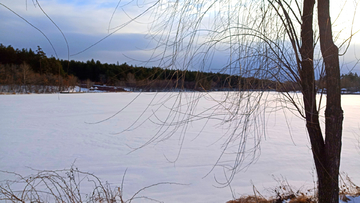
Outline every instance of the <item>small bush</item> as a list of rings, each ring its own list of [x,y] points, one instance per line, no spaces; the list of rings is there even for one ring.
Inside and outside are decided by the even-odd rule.
[[[68,202],[75,203],[90,202],[103,203],[101,202],[113,203],[117,202],[124,203],[130,203],[135,199],[145,199],[157,202],[160,201],[145,196],[141,196],[140,193],[152,187],[166,184],[167,185],[182,185],[177,183],[165,182],[157,183],[143,188],[139,190],[128,199],[125,201],[123,194],[123,186],[126,170],[124,174],[121,186],[119,187],[111,187],[111,185],[103,182],[96,176],[90,173],[81,171],[74,167],[68,169],[52,171],[53,170],[47,171],[48,170],[39,171],[35,174],[24,177],[22,175],[12,172],[0,171],[1,172],[10,174],[15,176],[15,180],[8,180],[0,182],[0,201],[19,202]]]

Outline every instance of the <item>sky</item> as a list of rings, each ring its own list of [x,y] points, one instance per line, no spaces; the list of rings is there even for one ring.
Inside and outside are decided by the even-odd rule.
[[[147,33],[147,26],[143,24],[135,23],[130,24],[122,29],[103,40],[101,40],[115,30],[108,30],[110,20],[118,2],[109,0],[65,1],[50,0],[48,1],[39,1],[41,8],[45,11],[61,30],[65,35],[69,45],[70,56],[70,60],[86,61],[91,59],[98,60],[104,63],[115,63],[117,62],[140,63],[137,61],[132,62],[133,58],[139,60],[146,60],[149,56],[145,56],[150,42],[146,37]],[[41,10],[38,5],[34,5],[32,0],[23,1],[15,0],[1,0],[0,2],[28,21],[32,26],[0,4],[0,23],[0,43],[18,48],[30,48],[34,50],[39,46],[43,49],[48,56],[56,56],[62,59],[68,59],[67,45],[60,31],[46,16]],[[129,21],[129,18],[122,12],[117,12],[111,22],[111,29]],[[127,10],[129,16],[133,16],[142,9],[139,7],[137,11]],[[100,40],[102,41],[84,52],[77,54]],[[54,47],[55,51],[53,49],[46,37],[48,38]],[[47,36],[45,37],[41,32]]]
[[[128,1],[106,0],[39,0],[38,2],[47,15],[55,22],[56,26],[51,22],[36,3],[36,0],[0,0],[0,42],[6,46],[10,45],[16,48],[30,48],[34,50],[39,46],[43,49],[48,56],[53,56],[63,59],[67,59],[79,61],[98,60],[104,63],[126,63],[135,65],[156,66],[156,62],[149,62],[155,43],[149,36],[150,15],[145,15],[128,24],[120,28],[119,27],[147,9],[155,1]],[[360,64],[355,65],[360,58],[360,32],[354,39],[345,56],[341,60],[342,72],[346,73],[350,71],[360,73]],[[333,30],[340,33],[341,38],[345,38],[349,35],[343,34],[349,32],[345,25],[352,19],[352,12],[348,12],[345,7],[337,5],[332,5],[333,10],[339,9],[343,8],[344,17],[337,20],[337,27],[333,26]],[[212,65],[217,67],[222,65],[227,62],[220,55],[214,58]],[[68,53],[67,45],[61,33],[58,28],[60,28],[67,40],[69,45],[69,51]],[[360,23],[355,23],[354,31],[360,30]],[[350,2],[350,7],[355,5]],[[16,13],[11,12],[10,9]],[[360,20],[359,11],[358,15]]]

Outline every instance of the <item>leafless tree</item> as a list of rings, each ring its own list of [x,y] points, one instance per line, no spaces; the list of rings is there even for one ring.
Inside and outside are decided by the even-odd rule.
[[[341,146],[343,112],[341,107],[339,51],[333,40],[332,23],[329,10],[329,0],[264,0],[178,0],[172,1],[158,0],[144,3],[148,7],[137,16],[133,17],[131,21],[137,20],[139,16],[151,14],[153,18],[149,35],[157,43],[153,53],[152,61],[157,61],[160,67],[182,70],[174,75],[179,81],[183,80],[187,70],[212,71],[221,72],[239,76],[235,88],[240,91],[233,93],[226,93],[224,97],[216,101],[217,105],[200,113],[195,110],[203,94],[197,93],[184,103],[185,94],[179,93],[174,100],[167,118],[163,120],[161,129],[146,143],[141,147],[154,142],[166,140],[180,130],[180,143],[184,140],[189,123],[195,120],[204,119],[221,119],[223,123],[229,125],[221,156],[230,148],[237,146],[233,164],[229,168],[231,172],[228,181],[232,180],[237,171],[245,167],[241,164],[249,153],[255,158],[263,131],[257,127],[262,121],[263,106],[268,102],[264,92],[241,91],[248,90],[251,85],[243,82],[242,78],[255,78],[277,81],[281,87],[283,81],[292,82],[300,86],[302,97],[288,92],[282,92],[282,98],[291,104],[305,120],[318,177],[318,198],[321,203],[339,202],[339,173]],[[319,110],[321,101],[316,96],[318,89],[315,82],[317,78],[325,83],[327,91],[325,117],[325,130],[321,129],[319,119]],[[219,58],[223,59],[225,65],[221,66],[217,65],[218,69],[210,69]],[[350,43],[353,33],[348,33],[348,38],[340,45],[346,47]],[[320,49],[321,55],[313,54]]]
[[[318,178],[318,198],[320,203],[339,202],[339,173],[341,146],[343,114],[341,106],[339,51],[333,40],[332,23],[330,16],[330,0],[259,0],[252,1],[244,0],[213,0],[209,1],[199,0],[165,1],[160,0],[155,2],[156,7],[153,11],[154,21],[150,30],[150,34],[157,43],[152,60],[158,60],[161,67],[183,70],[214,70],[209,68],[218,56],[225,58],[226,64],[216,71],[238,75],[240,79],[251,77],[278,81],[280,86],[284,80],[299,84],[302,95],[302,99],[293,94],[286,92],[282,93],[284,99],[292,104],[306,122],[306,126],[310,141]],[[229,94],[219,102],[217,108],[222,108],[229,113],[225,123],[231,123],[231,129],[224,145],[224,152],[234,144],[238,143],[237,152],[229,180],[233,179],[235,173],[241,168],[245,155],[249,152],[247,145],[251,136],[256,146],[249,151],[254,154],[262,136],[252,134],[260,132],[254,127],[259,120],[259,113],[264,102],[263,93],[246,91],[241,91],[244,87],[240,81],[238,87],[240,91],[236,94]],[[195,115],[193,107],[189,107],[176,120],[168,118],[163,122],[164,126],[177,125],[182,125],[182,140],[185,135],[187,125],[192,119],[202,117],[199,114]],[[321,100],[317,99],[318,88],[315,82],[316,78],[326,83],[327,94],[326,99],[325,122],[325,130],[321,129],[319,118],[319,111]],[[149,142],[163,140],[174,134],[172,130],[169,134],[158,133]],[[181,93],[179,97],[171,110],[175,112],[181,112]],[[353,33],[349,32],[348,37],[341,45],[345,47],[351,40]],[[203,118],[208,119],[214,118],[218,114],[213,114]],[[196,105],[199,100],[194,97],[195,102],[188,105]],[[320,50],[321,54],[314,56],[316,50]],[[179,80],[183,79],[183,75],[177,75]],[[317,2],[317,9],[313,8]]]

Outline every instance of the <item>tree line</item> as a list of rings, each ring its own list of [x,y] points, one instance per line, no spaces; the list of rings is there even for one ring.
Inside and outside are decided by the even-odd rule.
[[[353,73],[351,72],[347,74],[342,74],[341,77],[341,87],[344,88],[346,88],[348,92],[349,91],[353,92],[360,91],[360,78],[357,73]]]
[[[28,64],[35,73],[44,74],[49,74],[65,76],[65,73],[59,60],[54,57],[47,57],[46,55],[40,46],[38,46],[38,50],[34,51],[30,48],[29,50],[24,48],[20,50],[19,49],[15,49],[10,45],[6,47],[2,44],[0,44],[0,64],[6,65],[7,64],[18,65],[18,66],[25,62],[27,64]]]
[[[47,57],[46,55],[40,47],[35,51],[31,49],[15,49],[11,46],[5,46],[0,43],[0,92],[10,92],[25,93],[29,92],[42,93],[47,93],[56,92],[72,89],[77,85],[77,78],[73,75],[69,75],[64,71],[60,61],[54,57]]]
[[[27,49],[14,49],[11,45],[7,46],[0,44],[0,84],[11,85],[10,87],[14,88],[20,85],[29,89],[34,85],[58,87],[55,91],[60,91],[67,87],[73,88],[80,83],[89,87],[89,84],[97,84],[124,87],[138,89],[145,91],[154,91],[182,89],[201,91],[242,90],[266,90],[289,91],[296,91],[300,90],[299,85],[290,81],[285,81],[281,82],[251,77],[246,78],[239,76],[222,73],[217,73],[196,71],[165,69],[157,67],[150,67],[152,68],[133,66],[126,63],[120,64],[114,64],[102,63],[98,60],[91,59],[85,62],[70,60],[59,60],[52,56],[48,58],[39,45],[37,50]],[[355,73],[350,73],[341,76],[341,86],[351,91],[359,91],[360,83],[360,77]]]
[[[104,84],[108,85],[135,88],[139,88],[145,91],[152,91],[182,89],[201,91],[216,90],[229,90],[250,89],[275,90],[279,82],[251,77],[247,78],[221,73],[181,70],[165,69],[158,67],[140,67],[126,64],[114,64],[102,63],[93,59],[85,62],[72,60],[60,60],[53,57],[47,57],[40,46],[35,52],[31,49],[14,49],[11,45],[7,46],[0,44],[0,84],[8,84],[26,85],[30,84],[55,86],[74,85],[74,80],[86,85],[90,81],[96,84]]]
[[[205,90],[227,90],[250,89],[276,89],[276,82],[268,80],[253,78],[255,77],[245,78],[239,76],[220,73],[204,72],[197,71],[165,69],[157,67],[150,67],[152,68],[133,66],[126,63],[120,64],[110,64],[106,63],[102,64],[99,60],[95,61],[92,59],[85,62],[71,60],[70,62],[66,60],[61,60],[62,67],[68,67],[66,73],[73,75],[79,78],[80,81],[90,80],[96,83],[118,86],[136,88],[140,88],[144,90],[157,90],[184,89],[200,91]]]

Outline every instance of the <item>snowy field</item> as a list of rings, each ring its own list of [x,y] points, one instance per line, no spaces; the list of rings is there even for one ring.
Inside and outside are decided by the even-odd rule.
[[[160,182],[174,182],[186,185],[161,185],[144,191],[143,195],[166,202],[225,202],[232,199],[232,192],[237,196],[253,193],[253,185],[265,195],[269,195],[268,190],[278,185],[276,179],[285,179],[295,188],[314,188],[315,173],[309,141],[305,129],[304,121],[295,115],[280,107],[281,103],[275,99],[279,93],[267,93],[268,108],[260,112],[256,125],[250,126],[250,137],[254,131],[265,132],[265,136],[261,136],[261,149],[255,162],[237,173],[230,187],[222,187],[218,182],[225,182],[224,172],[229,175],[223,166],[231,165],[234,155],[230,150],[235,150],[237,145],[233,144],[217,163],[226,139],[223,135],[230,129],[227,122],[222,123],[220,111],[204,111],[215,105],[214,99],[223,97],[223,93],[217,92],[206,95],[199,93],[183,93],[181,99],[182,106],[172,105],[178,98],[176,93],[116,93],[0,95],[0,170],[29,175],[39,170],[54,170],[68,168],[74,163],[79,170],[92,173],[114,186],[120,186],[123,175],[127,169],[124,185],[125,198],[130,196],[143,187]],[[342,103],[345,116],[344,122],[341,172],[347,173],[354,183],[360,185],[360,140],[360,95],[342,95]],[[185,126],[175,122],[188,118],[180,112],[191,112],[199,116],[189,118],[192,122]],[[0,180],[4,180],[14,178],[6,173],[0,173]],[[248,165],[252,160],[251,156],[244,160],[244,166]],[[140,147],[154,137],[159,138],[145,146]],[[218,119],[206,120],[206,115],[215,117]],[[248,150],[253,147],[254,143],[248,143]],[[170,126],[161,122],[164,121],[175,125]],[[258,137],[249,141],[260,141]]]

